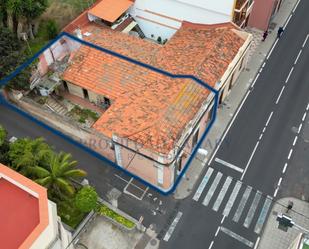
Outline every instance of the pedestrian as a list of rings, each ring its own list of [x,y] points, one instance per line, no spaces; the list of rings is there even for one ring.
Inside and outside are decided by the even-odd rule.
[[[283,27],[279,27],[277,34],[277,38],[280,38],[282,33],[283,33],[284,30]]]
[[[267,30],[263,33],[263,37],[262,41],[265,41],[266,37],[267,39],[268,34],[268,30]]]

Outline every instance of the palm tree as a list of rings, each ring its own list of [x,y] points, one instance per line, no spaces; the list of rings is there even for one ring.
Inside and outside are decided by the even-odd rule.
[[[62,197],[63,193],[67,196],[73,196],[75,192],[75,188],[73,184],[72,185],[72,180],[77,178],[86,176],[86,171],[79,169],[73,169],[76,167],[77,161],[72,160],[71,154],[61,152],[58,154],[52,154],[50,162],[47,168],[37,166],[32,168],[32,173],[38,177],[35,181],[41,185],[45,186],[48,190],[50,195],[53,197]]]

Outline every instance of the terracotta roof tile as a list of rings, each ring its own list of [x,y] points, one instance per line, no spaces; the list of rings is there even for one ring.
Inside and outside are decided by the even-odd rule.
[[[88,47],[82,46],[73,58],[71,64],[63,75],[64,80],[68,81],[114,100],[113,104],[92,127],[110,137],[115,134],[121,137],[128,137],[149,149],[157,152],[166,154],[172,149],[179,138],[185,126],[192,120],[207,97],[209,91],[191,80],[173,79]],[[91,42],[111,50],[143,62],[176,74],[190,74],[198,77],[212,86],[219,80],[245,41],[233,31],[236,27],[229,23],[214,25],[197,25],[185,22],[182,26],[170,40],[163,46],[92,24],[87,25],[83,30],[93,34],[85,39]]]

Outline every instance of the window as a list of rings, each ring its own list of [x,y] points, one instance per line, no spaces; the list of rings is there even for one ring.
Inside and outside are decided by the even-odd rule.
[[[197,143],[198,142],[199,128],[198,128],[195,133],[192,139],[192,150],[194,147]]]
[[[110,99],[106,97],[104,97],[104,105],[108,107],[110,106]]]

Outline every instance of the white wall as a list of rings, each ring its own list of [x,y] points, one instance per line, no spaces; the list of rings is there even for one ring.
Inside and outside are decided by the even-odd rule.
[[[154,33],[155,37],[161,36],[164,39],[169,38],[174,34],[181,25],[183,20],[195,23],[211,24],[218,23],[227,22],[232,20],[232,12],[234,0],[136,0],[134,5],[129,12],[136,20],[147,37],[151,38],[150,35]],[[137,16],[143,17],[139,19]]]

